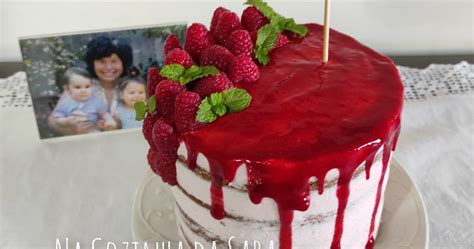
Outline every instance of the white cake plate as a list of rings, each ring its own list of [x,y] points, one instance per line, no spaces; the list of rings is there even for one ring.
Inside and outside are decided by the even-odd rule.
[[[414,183],[396,160],[392,160],[389,181],[387,187],[381,225],[379,233],[376,240],[375,248],[389,249],[394,248],[417,249],[428,248],[428,229],[427,216],[425,208],[419,193]],[[182,240],[179,236],[174,214],[173,206],[174,200],[167,184],[163,183],[160,178],[150,171],[138,188],[134,199],[132,219],[132,230],[134,240],[141,243],[146,242],[150,245],[155,245],[156,242],[171,241],[176,242]]]

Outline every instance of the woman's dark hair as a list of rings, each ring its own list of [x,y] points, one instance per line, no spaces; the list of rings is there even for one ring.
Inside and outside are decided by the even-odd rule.
[[[129,83],[134,82],[145,85],[145,89],[146,87],[146,82],[143,77],[140,76],[140,72],[138,68],[134,67],[131,67],[128,71],[128,76],[124,78],[121,82],[118,87],[118,91],[121,92],[124,90]]]
[[[118,39],[113,37],[103,36],[99,36],[90,41],[87,45],[87,50],[85,54],[84,59],[87,65],[87,69],[93,78],[97,78],[94,68],[94,61],[110,56],[115,53],[121,60],[123,65],[123,72],[121,77],[126,76],[133,62],[132,48],[127,42],[122,39]]]

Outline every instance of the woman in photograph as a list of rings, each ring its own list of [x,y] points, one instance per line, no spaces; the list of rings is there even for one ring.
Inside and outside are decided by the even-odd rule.
[[[106,104],[110,113],[116,113],[117,104],[119,100],[118,87],[122,77],[126,76],[133,62],[133,58],[131,46],[122,40],[111,37],[103,36],[99,36],[89,42],[87,48],[84,60],[87,66],[87,70],[92,78],[92,91],[95,96]],[[63,135],[85,134],[94,129],[98,129],[103,131],[119,129],[121,126],[119,117],[115,117],[118,122],[104,122],[104,120],[99,120],[96,127],[91,123],[79,119],[75,122],[69,122],[66,124],[59,124],[52,114],[48,118],[48,125],[55,131]],[[64,93],[59,101],[60,103],[65,97]]]

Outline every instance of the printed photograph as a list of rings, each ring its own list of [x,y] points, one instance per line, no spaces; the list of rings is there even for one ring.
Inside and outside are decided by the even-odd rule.
[[[142,121],[135,121],[135,111],[133,107],[136,102],[141,102],[147,100],[146,73],[149,67],[154,66],[161,67],[163,62],[163,48],[165,41],[169,34],[173,34],[183,43],[187,24],[181,23],[172,25],[158,25],[151,27],[147,27],[100,32],[86,32],[75,34],[20,38],[20,47],[31,94],[40,136],[43,139],[64,136],[94,133],[115,130],[142,127]]]

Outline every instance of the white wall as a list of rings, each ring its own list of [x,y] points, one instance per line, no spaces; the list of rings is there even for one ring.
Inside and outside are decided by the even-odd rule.
[[[474,0],[332,0],[331,24],[334,28],[349,34],[375,49],[385,53],[396,54],[432,54],[455,53],[474,53]],[[240,13],[244,9],[243,0],[209,1],[130,1],[111,0],[107,1],[55,1],[33,0],[26,1],[0,0],[0,61],[21,61],[18,37],[46,34],[145,25],[181,21],[209,23],[213,10],[221,5]],[[267,0],[276,10],[286,16],[293,17],[299,22],[322,22],[323,0],[292,1]]]

